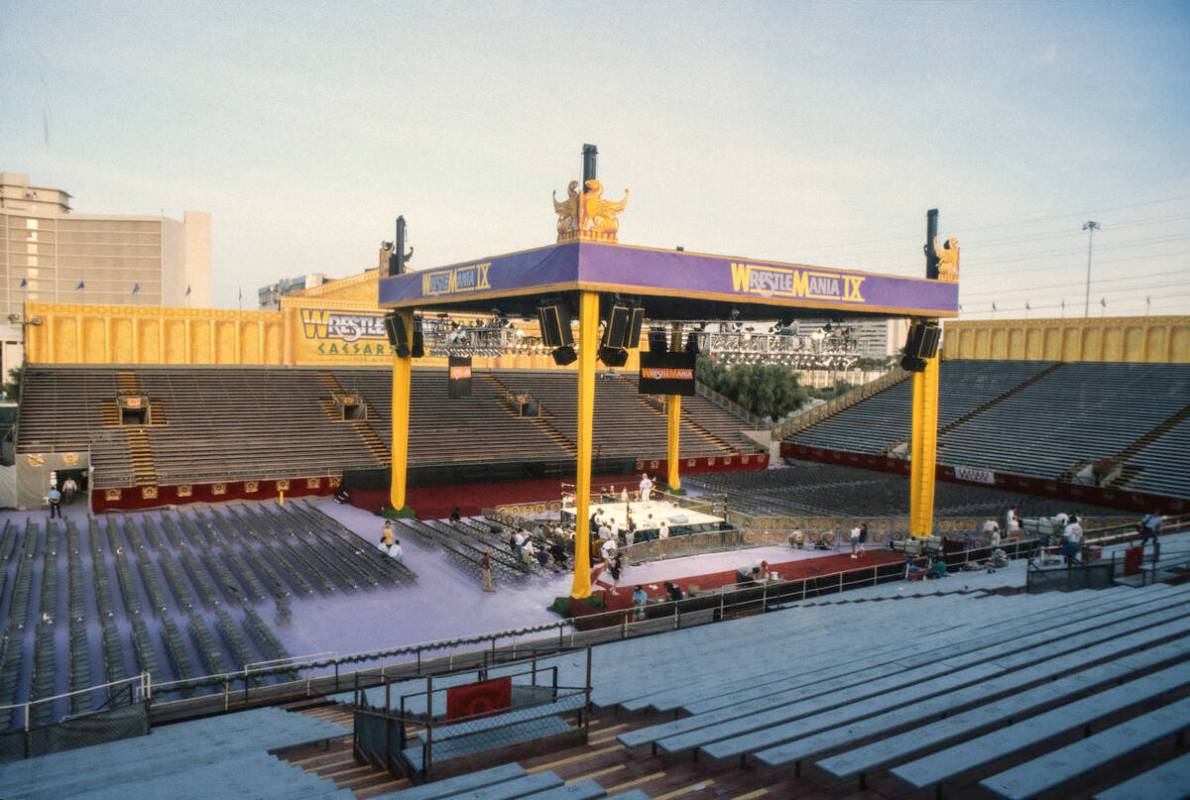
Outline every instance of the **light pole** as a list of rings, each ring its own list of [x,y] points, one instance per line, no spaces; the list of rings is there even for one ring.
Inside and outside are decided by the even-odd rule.
[[[1100,224],[1095,221],[1088,221],[1082,226],[1082,230],[1089,232],[1087,273],[1084,317],[1089,317],[1089,299],[1092,263],[1092,255],[1093,237],[1094,231],[1100,229]]]

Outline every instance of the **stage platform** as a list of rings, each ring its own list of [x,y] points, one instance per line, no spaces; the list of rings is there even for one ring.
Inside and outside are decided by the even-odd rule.
[[[629,503],[618,502],[591,504],[591,514],[599,513],[606,519],[616,522],[622,532],[626,530],[629,514],[635,526],[637,542],[654,539],[663,519],[668,523],[671,535],[721,529],[725,519],[682,507],[666,500],[651,500],[646,503],[641,502]],[[575,507],[562,508],[563,520],[572,526],[575,520]]]

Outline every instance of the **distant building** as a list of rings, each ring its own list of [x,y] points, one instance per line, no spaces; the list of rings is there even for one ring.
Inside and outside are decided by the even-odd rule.
[[[70,210],[71,195],[63,190],[31,185],[26,175],[0,172],[0,323],[7,323],[7,328],[0,327],[0,374],[5,374],[21,362],[12,345],[23,341],[22,323],[37,324],[35,320],[24,320],[22,315],[25,302],[98,305],[210,306],[211,219],[209,213],[186,211],[181,221],[155,215],[76,214]]]
[[[307,289],[322,285],[328,281],[324,273],[313,273],[290,279],[282,279],[276,283],[258,289],[259,308],[265,310],[278,310],[280,306],[280,299],[284,296],[301,292]]]

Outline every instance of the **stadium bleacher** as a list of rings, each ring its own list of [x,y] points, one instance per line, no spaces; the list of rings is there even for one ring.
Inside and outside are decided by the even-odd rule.
[[[803,461],[791,461],[788,468],[749,473],[718,473],[691,475],[683,479],[686,487],[727,495],[731,507],[744,512],[763,515],[810,515],[858,517],[906,516],[909,509],[908,476],[847,466]],[[1136,514],[1080,502],[1054,499],[980,486],[939,482],[935,489],[935,514],[940,518],[982,516],[1000,520],[1008,508],[1018,506],[1023,517],[1051,516],[1061,511],[1091,518],[1123,517],[1134,518]]]
[[[1190,425],[1185,416],[1190,405],[1190,367],[1175,364],[1073,363],[943,360],[940,372],[939,463],[1054,480],[1067,479],[1082,465],[1125,455],[1127,473],[1113,488],[1141,490],[1178,498],[1190,498],[1190,462],[1180,457],[1190,440]],[[789,442],[823,449],[871,454],[887,454],[909,439],[911,382],[903,381],[794,435]],[[1131,446],[1139,442],[1146,444],[1134,453]]]
[[[17,452],[92,451],[93,486],[104,489],[154,483],[164,485],[309,476],[387,466],[391,444],[391,373],[385,369],[29,366],[24,377],[24,402],[18,427]],[[444,371],[420,367],[413,372],[410,407],[410,465],[416,467],[574,462],[577,418],[573,372],[561,371],[476,371],[472,397],[447,401]],[[613,376],[597,380],[595,447],[598,458],[665,458],[666,414],[637,393],[635,377]],[[740,434],[746,424],[700,397],[684,401],[680,451],[683,457],[751,452],[760,449]],[[121,427],[115,401],[117,390],[141,392],[151,400],[152,425]],[[333,397],[344,392],[361,395],[368,408],[367,420],[343,420]],[[531,393],[541,401],[544,413],[538,418],[519,418],[506,399],[509,393]]]

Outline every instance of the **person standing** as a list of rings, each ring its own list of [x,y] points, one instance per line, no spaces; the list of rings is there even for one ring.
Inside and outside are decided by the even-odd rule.
[[[62,495],[56,486],[51,486],[47,494],[47,498],[50,508],[50,520],[55,517],[62,518],[61,508]]]
[[[666,540],[669,536],[669,527],[667,519],[662,519],[658,531],[658,536],[659,540]]]
[[[1141,536],[1140,545],[1143,554],[1143,549],[1147,540],[1152,539],[1153,543],[1153,560],[1155,564],[1159,559],[1160,546],[1158,539],[1162,522],[1162,516],[1158,511],[1147,513],[1141,521],[1138,527]]]
[[[1005,533],[1010,537],[1020,533],[1021,524],[1019,516],[1019,510],[1017,506],[1012,506],[1007,511],[1005,517]]]
[[[1081,548],[1081,539],[1084,532],[1077,516],[1072,516],[1062,535],[1063,539],[1063,543],[1061,549],[1061,553],[1065,558],[1068,566],[1072,566],[1074,562],[1077,558]]]
[[[627,506],[629,499],[629,493],[626,484],[622,489],[620,493],[620,502],[625,504]]]
[[[72,502],[79,489],[78,485],[73,477],[68,477],[64,482],[62,487],[64,503],[69,504]]]
[[[852,559],[859,559],[860,546],[861,529],[858,524],[851,529],[850,534],[851,556]]]
[[[646,615],[646,606],[648,598],[641,585],[636,585],[632,597],[634,609],[634,620],[639,621],[644,620]]]
[[[639,486],[641,502],[645,504],[649,503],[651,494],[654,484],[647,473],[643,473]]]
[[[484,592],[494,592],[495,590],[492,580],[490,557],[490,550],[485,549],[482,556],[481,563],[482,588]]]

